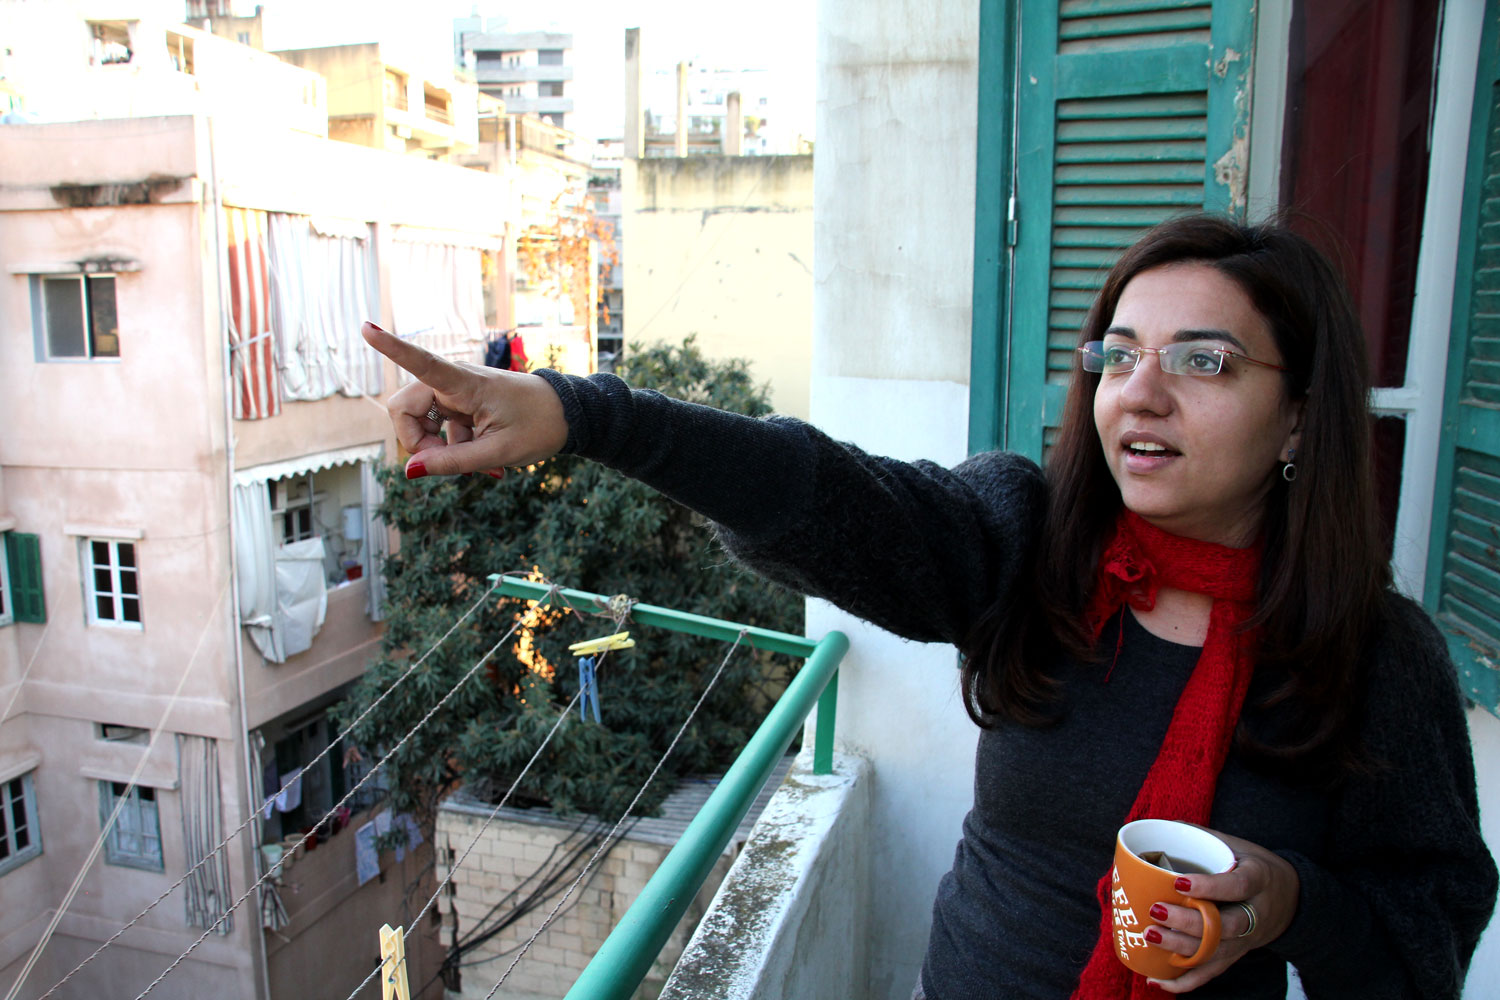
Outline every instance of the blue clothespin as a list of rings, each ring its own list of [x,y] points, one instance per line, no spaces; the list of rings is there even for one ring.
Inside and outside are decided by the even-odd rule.
[[[583,656],[578,659],[580,696],[579,705],[580,716],[586,718],[589,706],[591,705],[594,722],[601,723],[600,703],[595,670],[595,658],[591,656]]]

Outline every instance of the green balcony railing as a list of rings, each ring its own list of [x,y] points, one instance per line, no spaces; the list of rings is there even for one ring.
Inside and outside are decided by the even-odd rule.
[[[816,641],[800,636],[752,627],[646,604],[632,605],[632,621],[732,643],[744,632],[744,642],[753,647],[805,658],[805,663],[665,859],[566,995],[565,1000],[628,1000],[644,977],[812,708],[817,705],[814,753],[814,773],[831,774],[838,665],[849,645],[846,635],[835,630]],[[549,586],[504,575],[498,589],[503,595],[539,601],[549,600]],[[559,587],[560,594],[575,606],[590,606],[606,597]]]

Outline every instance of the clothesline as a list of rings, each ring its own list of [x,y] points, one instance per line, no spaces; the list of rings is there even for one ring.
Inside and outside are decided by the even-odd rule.
[[[317,826],[329,819],[340,809],[459,691],[494,655],[510,638],[520,626],[519,618],[512,626],[428,711],[323,817],[309,832],[304,835],[230,905],[228,909],[134,999],[142,1000],[174,970],[236,909],[256,890],[279,871],[289,855],[294,854],[316,830]]]
[[[270,795],[233,831],[197,863],[69,972],[42,996],[41,1000],[50,997],[77,973],[89,964],[170,895],[196,872],[221,852],[241,833],[252,824],[268,802],[274,802],[277,792]],[[324,749],[303,767],[303,772],[321,761],[388,696],[417,670],[488,598],[499,584],[495,580],[427,651],[418,658]],[[24,969],[22,975],[5,999],[12,1000],[29,972]],[[48,937],[44,935],[36,954],[45,946]],[[59,910],[59,916],[66,908],[66,903]]]
[[[17,978],[6,995],[5,1000],[14,1000],[45,949],[80,888],[83,880],[97,858],[147,763],[160,737],[203,647],[203,641],[217,618],[217,612],[230,588],[226,580],[201,630],[191,655],[153,730],[143,753],[126,783],[124,792],[116,796],[115,806],[103,824],[100,832],[74,879],[31,953]]]

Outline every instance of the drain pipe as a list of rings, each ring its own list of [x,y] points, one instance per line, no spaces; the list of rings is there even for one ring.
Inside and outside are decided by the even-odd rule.
[[[238,527],[236,522],[234,497],[235,441],[233,413],[233,359],[228,340],[229,308],[225,292],[227,260],[223,233],[224,211],[221,188],[217,172],[216,145],[212,116],[204,116],[207,127],[215,257],[215,284],[220,322],[219,342],[222,361],[223,408],[229,541],[228,554],[231,598],[229,623],[230,645],[233,652],[238,712],[237,740],[243,751],[246,808],[249,814],[258,812],[254,791],[258,762],[252,758],[253,749],[250,741],[244,677],[244,659],[239,621],[240,609],[237,550]],[[260,909],[259,905],[248,929],[252,951],[257,963],[260,1000],[270,1000],[269,970],[264,938],[260,930]],[[249,873],[258,878],[260,823],[252,824],[255,843],[250,846]]]

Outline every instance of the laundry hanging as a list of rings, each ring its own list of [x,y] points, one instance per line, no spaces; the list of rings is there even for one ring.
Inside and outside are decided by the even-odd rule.
[[[261,419],[279,414],[281,409],[281,390],[270,311],[269,274],[266,213],[245,208],[224,208],[228,302],[226,334],[230,353],[232,410],[234,419]]]

